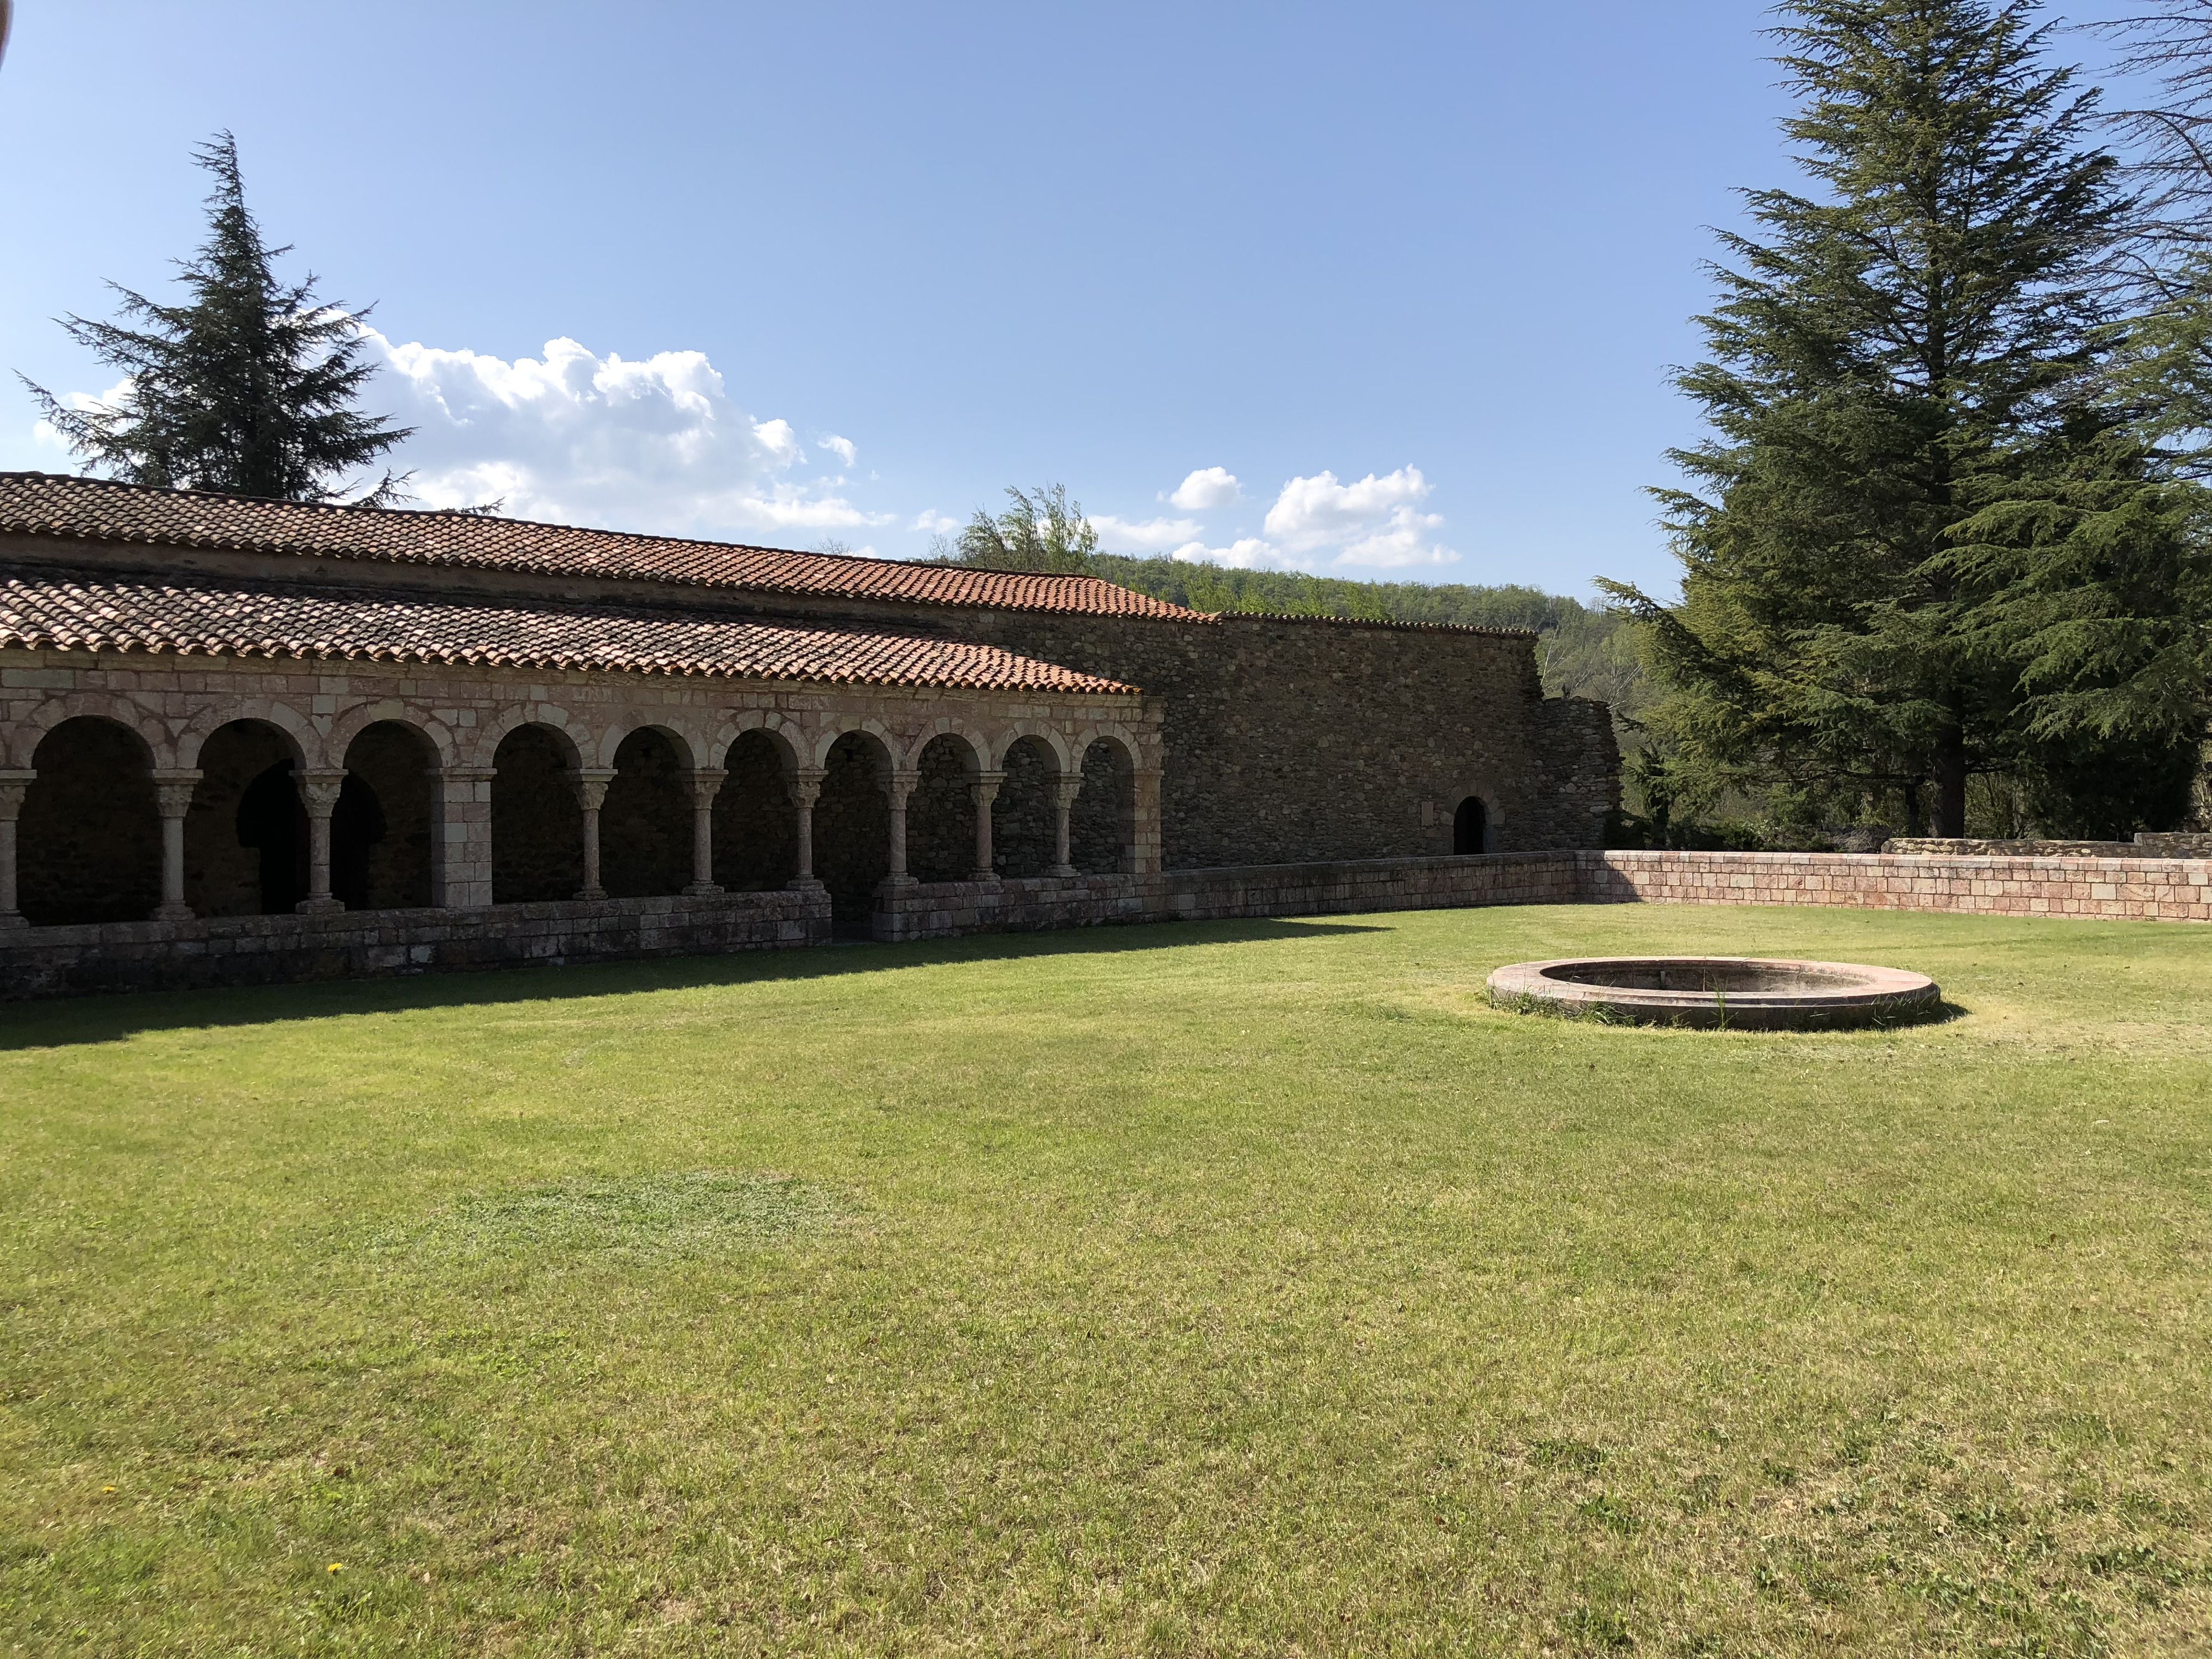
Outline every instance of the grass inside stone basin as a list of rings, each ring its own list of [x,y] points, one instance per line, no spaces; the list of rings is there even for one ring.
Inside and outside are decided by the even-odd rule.
[[[1128,930],[0,1010],[0,1654],[2143,1654],[2202,1651],[2212,1625],[2212,931],[2172,926],[1632,906],[1479,910]],[[1489,970],[1525,958],[1698,952],[1879,963],[1933,974],[1959,1012],[1940,1024],[1829,1034],[1674,1031],[1520,1016],[1487,1006]]]

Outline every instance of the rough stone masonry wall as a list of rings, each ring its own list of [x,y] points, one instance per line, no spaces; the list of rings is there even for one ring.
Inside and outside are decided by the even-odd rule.
[[[1504,856],[1417,858],[992,882],[916,883],[877,900],[876,937],[894,941],[1146,921],[1201,921],[1533,903],[1633,902],[1834,906],[2014,917],[2212,921],[2212,860],[1995,859],[1569,850]],[[830,931],[825,894],[774,891],[719,896],[532,904],[471,911],[422,910],[226,918],[177,924],[117,923],[0,932],[0,1000],[102,991],[276,983],[825,944]]]
[[[1454,808],[1468,794],[1486,801],[1498,852],[1601,847],[1607,815],[1619,804],[1619,756],[1603,704],[1542,698],[1532,638],[1458,629],[1231,615],[1206,624],[1121,617],[945,609],[931,610],[932,621],[957,633],[1142,687],[1163,703],[1163,833],[1170,869],[1449,854]]]
[[[1612,851],[1581,855],[1586,873],[1582,892],[1588,902],[1811,905],[2019,917],[2212,921],[2212,860],[1641,852]]]

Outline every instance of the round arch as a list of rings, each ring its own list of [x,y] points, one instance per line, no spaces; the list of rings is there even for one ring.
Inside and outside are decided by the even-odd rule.
[[[9,767],[30,769],[34,753],[48,732],[65,721],[82,718],[100,719],[126,728],[145,747],[149,767],[163,770],[177,766],[177,746],[161,719],[126,697],[114,694],[80,692],[41,701],[20,721],[8,728],[13,737],[0,750]]]
[[[16,823],[18,909],[33,925],[64,925],[143,920],[151,914],[161,896],[161,830],[152,773],[155,750],[133,723],[88,711],[47,724],[28,756],[33,773]]]
[[[264,699],[249,699],[210,708],[194,719],[177,741],[178,764],[184,769],[200,767],[208,740],[227,726],[251,724],[276,734],[295,768],[315,770],[326,765],[327,748],[311,720],[285,702]]]

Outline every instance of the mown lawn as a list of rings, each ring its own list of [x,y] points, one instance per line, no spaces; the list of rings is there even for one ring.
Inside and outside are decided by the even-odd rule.
[[[2206,1651],[2212,1604],[2212,929],[1607,906],[1184,927],[322,988],[0,1008],[0,1653],[178,1654],[2142,1654]],[[1492,1012],[1480,994],[1491,967],[1523,957],[1673,948],[1882,961],[1936,974],[1960,1012],[1929,1026],[1821,1036],[1638,1030]]]

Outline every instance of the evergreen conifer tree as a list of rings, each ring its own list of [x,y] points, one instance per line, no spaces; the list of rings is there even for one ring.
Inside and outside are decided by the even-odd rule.
[[[267,247],[246,204],[234,140],[227,131],[198,149],[197,161],[215,177],[208,240],[191,259],[178,262],[188,301],[165,306],[115,284],[124,317],[138,327],[70,316],[61,323],[73,338],[129,378],[119,405],[74,410],[26,380],[48,420],[79,454],[128,483],[219,490],[290,501],[327,501],[348,494],[349,479],[410,434],[353,407],[376,364],[363,359],[362,316],[313,297],[314,276],[288,285],[275,274],[275,261],[291,249]],[[403,481],[388,475],[359,499],[378,504],[392,498]]]
[[[1715,267],[1723,297],[1702,323],[1712,357],[1679,376],[1716,435],[1674,458],[1698,488],[1659,491],[1684,568],[1682,603],[1663,608],[1627,586],[1607,585],[1646,623],[1654,664],[1672,690],[1652,715],[1692,782],[1735,781],[1803,810],[1850,812],[1903,802],[1915,821],[1923,783],[1933,782],[1936,831],[1964,834],[1968,775],[2020,764],[2029,724],[2018,659],[2022,618],[2002,617],[2003,596],[2041,568],[1961,546],[1956,528],[2040,477],[2124,491],[2148,477],[2142,455],[2110,436],[2118,417],[2097,408],[2094,380],[2110,322],[2094,272],[2124,219],[2112,161],[2086,138],[2095,97],[2075,91],[2071,70],[2046,64],[2033,0],[1796,0],[1776,33],[1802,109],[1784,125],[1816,191],[1747,191],[1756,234],[1723,237],[1736,268]],[[2027,528],[2000,515],[1984,531]]]

